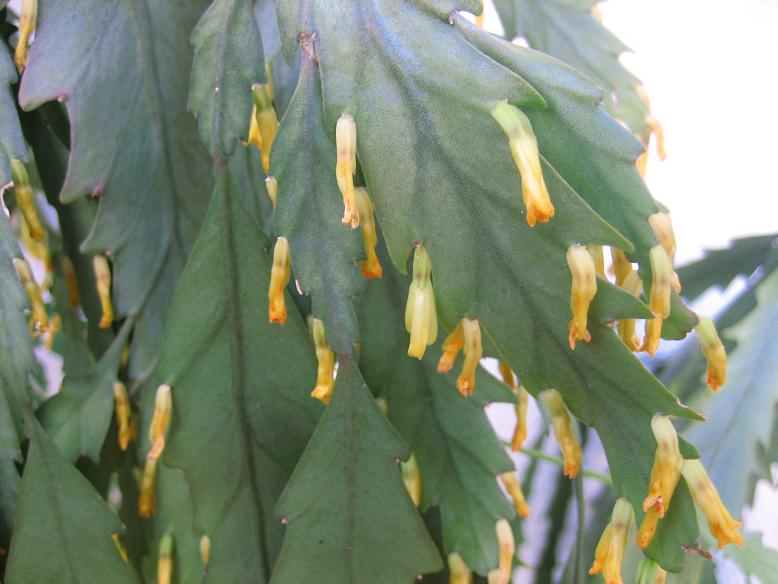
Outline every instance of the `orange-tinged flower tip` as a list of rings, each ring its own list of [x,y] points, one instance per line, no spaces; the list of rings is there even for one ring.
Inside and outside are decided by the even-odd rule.
[[[351,226],[352,229],[359,226],[360,218],[356,203],[353,176],[356,172],[357,131],[354,119],[351,115],[344,113],[339,119],[336,126],[336,145],[337,151],[336,174],[337,182],[343,198],[344,206],[344,214],[342,222]]]
[[[322,401],[325,405],[330,403],[334,386],[334,374],[335,356],[327,341],[325,328],[322,321],[309,315],[308,320],[309,328],[314,344],[318,364],[316,385],[311,394],[311,396]]]
[[[417,461],[412,453],[408,460],[401,462],[401,468],[403,480],[410,497],[416,507],[421,505],[422,487],[420,474]]]
[[[140,487],[140,493],[138,501],[138,512],[141,517],[149,517],[155,514],[156,510],[156,497],[155,492],[156,484],[157,466],[158,458],[147,457],[141,478]]]
[[[17,43],[14,53],[14,61],[17,67],[20,72],[25,69],[27,61],[29,40],[32,33],[36,27],[38,7],[38,0],[22,0],[21,5],[19,24],[19,31]]]
[[[525,498],[519,481],[517,475],[513,472],[508,472],[500,474],[500,479],[509,495],[512,498],[517,515],[526,519],[530,514],[530,508]]]
[[[209,561],[211,546],[211,541],[208,535],[203,535],[200,540],[199,545],[200,558],[204,566],[207,566]]]
[[[20,281],[30,304],[32,325],[34,330],[41,332],[46,332],[50,329],[48,316],[40,288],[35,280],[30,266],[26,260],[22,258],[13,258],[13,263]]]
[[[627,257],[624,251],[615,247],[611,247],[612,264],[610,270],[615,278],[615,282],[618,286],[622,286],[625,280],[633,270],[633,265]]]
[[[155,398],[155,405],[152,419],[149,427],[148,438],[151,444],[151,448],[148,454],[149,458],[158,459],[164,451],[166,435],[172,414],[172,396],[171,387],[166,384],[161,384],[157,390]]]
[[[572,420],[561,396],[558,391],[552,389],[542,392],[541,397],[551,417],[554,434],[562,452],[564,460],[564,474],[570,478],[575,478],[580,470],[582,456],[580,446],[572,426]]]
[[[266,188],[267,192],[272,204],[273,209],[275,209],[277,202],[278,187],[278,183],[276,177],[268,176],[265,180]]]
[[[171,584],[173,569],[173,537],[171,533],[166,533],[161,539],[160,543],[157,570],[157,584]]]
[[[121,451],[127,450],[132,434],[130,421],[131,417],[131,410],[126,386],[120,382],[115,382],[113,388],[115,411],[115,415],[118,428],[118,441]]]
[[[285,324],[287,316],[285,297],[285,290],[289,282],[291,275],[291,253],[288,240],[284,237],[278,237],[275,245],[272,265],[271,276],[268,293],[269,311],[269,322],[274,323]]]
[[[653,356],[658,348],[660,339],[663,319],[669,317],[672,281],[672,270],[669,257],[662,244],[654,246],[650,251],[649,256],[652,273],[652,282],[649,297],[649,306],[655,317],[646,321],[646,333],[643,344],[642,350]]]
[[[431,277],[432,268],[429,255],[423,245],[417,243],[415,247],[413,265],[413,277],[409,289],[405,313],[405,323],[406,329],[410,334],[410,341],[407,355],[420,359],[423,357],[426,347],[434,343],[437,337],[437,321],[435,300]]]
[[[572,277],[571,299],[570,304],[572,316],[569,326],[569,342],[571,349],[574,349],[577,340],[588,342],[592,339],[587,329],[588,311],[592,300],[596,294],[597,290],[595,261],[585,247],[578,245],[573,245],[568,248],[567,255],[567,261]]]
[[[522,111],[504,101],[499,101],[490,112],[492,116],[502,128],[508,137],[510,149],[521,178],[522,193],[527,215],[527,221],[530,227],[534,227],[537,221],[546,222],[555,215],[555,210],[546,187],[542,172],[537,141],[529,119]]]
[[[482,356],[483,352],[480,326],[478,320],[465,318],[461,320],[464,341],[463,350],[463,354],[464,358],[460,374],[457,379],[457,388],[461,395],[466,397],[473,394],[476,382],[476,370]]]
[[[99,328],[104,329],[109,328],[113,325],[114,313],[111,298],[111,271],[106,256],[100,254],[93,256],[93,267],[95,275],[97,291],[101,305],[102,313]]]
[[[473,578],[472,572],[459,554],[455,552],[448,555],[449,580],[449,584],[472,584]]]
[[[364,250],[366,258],[361,265],[361,274],[367,279],[380,279],[382,276],[382,268],[376,253],[377,237],[377,231],[375,222],[374,209],[372,202],[367,191],[364,187],[358,187],[354,190],[362,237]]]
[[[269,84],[254,84],[251,89],[255,108],[255,119],[260,138],[261,149],[263,168],[266,175],[269,171],[270,161],[270,156],[279,123],[273,104],[273,97],[271,88]]]
[[[683,460],[680,452],[677,434],[669,417],[657,415],[652,418],[651,425],[657,444],[655,455],[648,488],[648,493],[643,503],[643,511],[653,509],[659,518],[663,518],[669,506],[676,486],[680,476]]]
[[[442,352],[437,367],[437,371],[441,373],[447,373],[452,369],[458,353],[463,349],[465,341],[464,337],[462,321],[459,321],[452,332],[445,339],[442,346]]]
[[[602,573],[607,584],[622,584],[621,569],[630,528],[634,517],[631,505],[625,498],[619,498],[615,504],[610,523],[606,527],[599,541],[595,551],[595,558],[589,573],[593,574]]]
[[[496,531],[499,548],[499,570],[509,577],[512,571],[513,559],[516,551],[514,535],[511,527],[509,523],[506,519],[502,518],[496,522]]]
[[[651,543],[655,535],[658,525],[660,519],[659,515],[655,509],[651,506],[645,514],[637,533],[636,540],[637,545],[642,549],[646,549]]]
[[[706,380],[709,386],[715,391],[723,384],[726,378],[727,366],[727,358],[726,351],[713,323],[708,317],[700,317],[699,322],[695,329],[700,342],[703,353],[707,361],[707,365]]]
[[[739,531],[743,524],[733,519],[723,504],[715,487],[711,481],[701,461],[697,460],[684,460],[682,473],[688,485],[694,500],[701,509],[706,518],[711,532],[716,539],[720,549],[732,542],[743,548],[744,541]]]

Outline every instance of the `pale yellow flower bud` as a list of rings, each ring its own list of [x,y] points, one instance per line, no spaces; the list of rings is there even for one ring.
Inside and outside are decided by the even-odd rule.
[[[652,283],[649,298],[649,306],[655,317],[646,321],[646,333],[643,344],[642,350],[653,356],[658,348],[660,339],[663,319],[669,317],[672,281],[672,271],[669,258],[663,246],[659,245],[652,247],[649,255],[652,273]]]
[[[629,318],[625,318],[619,321],[618,329],[620,337],[628,348],[634,352],[639,350],[641,346],[641,342],[636,332],[636,323],[635,319]],[[631,271],[622,284],[622,288],[627,292],[638,298],[642,292],[643,284],[637,272]]]
[[[208,535],[203,535],[200,540],[199,545],[200,558],[204,566],[207,566],[209,561],[211,546],[211,541]]]
[[[624,498],[619,498],[616,502],[612,515],[611,521],[606,527],[595,550],[595,558],[589,572],[590,575],[602,573],[606,584],[622,584],[621,571],[624,558],[624,554],[634,514],[630,503]]]
[[[530,513],[530,509],[522,490],[521,485],[515,472],[508,472],[500,474],[500,478],[506,490],[513,500],[515,509],[518,516],[525,518],[529,517]]]
[[[361,274],[367,279],[380,279],[382,276],[382,267],[376,253],[376,248],[378,239],[375,221],[373,205],[366,189],[358,186],[355,190],[355,196],[366,259],[361,263]]]
[[[273,104],[273,97],[271,88],[269,84],[254,84],[251,89],[253,99],[255,108],[255,118],[260,138],[263,169],[266,175],[269,170],[271,149],[275,138],[279,123]]]
[[[477,367],[483,354],[480,326],[478,320],[465,318],[461,320],[464,341],[463,350],[463,354],[464,358],[460,374],[457,379],[457,388],[461,395],[466,397],[473,394],[476,382],[475,376]]]
[[[110,328],[113,324],[114,314],[111,298],[111,273],[107,258],[103,255],[98,254],[93,257],[93,265],[96,281],[96,287],[101,305],[102,313],[99,328],[104,329]]]
[[[266,188],[267,192],[272,204],[272,207],[275,209],[277,202],[278,186],[277,179],[269,175],[265,180]]]
[[[420,359],[423,357],[426,347],[434,343],[437,337],[437,321],[435,300],[431,277],[432,268],[429,255],[423,245],[419,244],[415,246],[413,265],[413,277],[409,290],[405,313],[405,323],[406,329],[410,334],[410,341],[407,355]]]
[[[147,456],[150,458],[158,459],[162,454],[164,450],[166,442],[166,435],[170,422],[172,414],[172,395],[171,388],[168,384],[163,384],[158,387],[155,397],[155,403],[153,415],[149,428],[148,434],[148,438],[151,444],[151,448]]]
[[[132,433],[131,428],[131,410],[126,386],[120,382],[114,382],[113,388],[115,412],[115,416],[118,428],[118,443],[122,451],[127,450]]]

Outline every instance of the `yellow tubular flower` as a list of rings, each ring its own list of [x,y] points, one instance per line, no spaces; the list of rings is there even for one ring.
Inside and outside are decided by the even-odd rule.
[[[669,317],[672,279],[672,272],[668,255],[662,245],[652,247],[649,254],[652,273],[652,283],[649,298],[649,306],[655,317],[646,321],[646,333],[641,350],[646,352],[653,357],[658,347],[660,339],[663,319]]]
[[[447,373],[452,369],[458,353],[464,348],[464,337],[462,321],[459,321],[453,331],[445,339],[442,346],[442,352],[437,367],[437,371],[441,373]]]
[[[517,398],[515,409],[517,420],[512,440],[511,448],[513,452],[520,450],[528,435],[527,422],[527,413],[529,401],[529,394],[524,388],[517,384],[514,378],[514,374],[507,364],[501,361],[499,364],[499,369],[504,381],[513,391]]]
[[[145,464],[140,483],[140,493],[138,503],[138,512],[141,517],[149,517],[155,514],[156,510],[156,497],[155,493],[158,458],[146,457]]]
[[[585,247],[578,245],[573,245],[568,248],[567,255],[567,261],[572,277],[571,299],[570,303],[572,316],[569,326],[569,340],[570,348],[574,349],[577,340],[591,341],[591,337],[587,329],[588,312],[590,304],[597,292],[596,271],[595,262]]]
[[[727,357],[725,349],[713,323],[708,317],[699,317],[699,322],[695,329],[700,342],[703,353],[707,361],[707,366],[706,379],[709,386],[715,391],[724,383],[726,377],[727,367]]]
[[[102,313],[99,328],[104,329],[110,328],[113,325],[114,313],[111,300],[111,271],[106,256],[98,254],[93,257],[93,265],[96,281],[96,286],[101,305]]]
[[[266,189],[269,197],[271,201],[273,209],[275,209],[277,202],[278,184],[276,179],[272,176],[268,176],[265,181],[266,185]]]
[[[309,315],[308,319],[309,329],[313,340],[318,363],[316,386],[311,393],[311,396],[321,401],[325,404],[329,404],[331,398],[334,385],[334,372],[335,356],[327,341],[325,328],[322,321]]]
[[[152,419],[149,427],[148,438],[151,444],[151,448],[147,456],[153,459],[158,459],[164,451],[166,435],[172,414],[172,395],[171,388],[168,384],[163,384],[158,387],[155,398],[155,405]]]
[[[274,250],[272,269],[268,293],[269,309],[269,322],[274,323],[285,324],[287,316],[285,300],[285,289],[289,282],[291,275],[291,253],[288,240],[284,237],[278,237],[276,243]]]
[[[14,61],[19,71],[23,71],[26,66],[27,60],[27,53],[29,41],[32,32],[36,27],[38,4],[37,0],[22,0],[21,5],[19,28],[19,34],[17,43],[14,54]]]
[[[611,521],[605,529],[595,551],[595,558],[589,572],[590,575],[602,573],[606,584],[622,584],[621,571],[626,544],[633,519],[633,511],[631,506],[625,498],[619,498],[614,505]]]
[[[261,150],[262,142],[261,136],[259,131],[259,127],[256,120],[257,110],[256,105],[253,105],[251,115],[249,131],[247,139],[247,144],[252,144],[257,148]]]
[[[208,565],[210,554],[211,544],[211,540],[207,535],[203,535],[200,540],[199,545],[199,550],[202,563],[206,566]]]
[[[513,472],[501,473],[500,478],[506,490],[513,500],[516,513],[521,517],[526,519],[530,514],[530,509],[525,498],[519,481],[517,475]]]
[[[497,521],[496,526],[496,530],[499,547],[499,571],[504,575],[506,583],[509,582],[512,571],[514,557],[516,552],[514,535],[511,527],[507,520],[503,518]]]
[[[625,318],[619,321],[618,329],[620,337],[628,348],[634,352],[639,350],[641,346],[641,342],[636,333],[636,323],[635,319]],[[622,285],[623,289],[635,297],[639,297],[642,291],[643,286],[642,281],[636,272],[632,271],[625,279]]]
[[[13,263],[21,283],[30,303],[31,311],[31,320],[33,329],[37,331],[44,332],[49,331],[49,320],[43,300],[40,288],[35,280],[30,267],[26,260],[22,258],[13,258]]]
[[[604,260],[603,245],[589,244],[585,247],[595,263],[595,269],[596,275],[606,280],[606,276],[604,264]]]
[[[131,410],[126,386],[120,382],[113,383],[113,390],[115,410],[115,415],[118,428],[118,443],[122,451],[125,451],[128,447],[131,435],[131,426],[130,422],[131,414]]]
[[[701,461],[697,460],[684,460],[682,473],[688,485],[694,500],[704,513],[711,532],[716,539],[720,549],[732,542],[743,548],[744,541],[738,530],[743,524],[733,519],[723,504]]]
[[[647,495],[643,503],[643,509],[646,513],[637,534],[637,543],[643,549],[647,548],[653,539],[660,519],[664,517],[669,508],[674,491],[679,479],[683,462],[679,447],[677,434],[668,416],[655,415],[652,419],[651,425],[653,433],[657,442],[657,446],[649,482]]]
[[[366,259],[361,265],[361,272],[364,278],[369,279],[378,279],[382,278],[382,267],[376,253],[377,237],[377,233],[374,214],[374,207],[366,189],[363,187],[356,187],[355,194],[356,203]]]
[[[460,374],[457,379],[457,388],[461,395],[465,397],[473,394],[476,382],[475,376],[477,367],[479,363],[483,353],[480,325],[477,319],[468,319],[466,318],[461,320],[464,340],[463,352],[464,358]]]
[[[434,292],[431,280],[432,267],[429,255],[423,245],[417,244],[414,251],[413,270],[413,277],[409,290],[405,314],[405,323],[406,329],[410,334],[410,341],[407,355],[420,359],[423,357],[426,347],[434,343],[437,337],[437,322]]]
[[[633,268],[632,264],[621,249],[615,247],[611,247],[611,252],[612,262],[611,271],[615,278],[615,283],[619,286],[623,286],[623,284],[628,275],[633,272]]]
[[[157,571],[157,584],[170,584],[171,582],[173,570],[173,535],[167,532],[162,538],[160,544]]]
[[[537,141],[529,119],[521,110],[501,100],[491,109],[491,114],[509,138],[509,146],[521,179],[523,199],[527,214],[527,221],[530,227],[534,227],[537,221],[546,222],[555,215],[555,210],[546,187],[542,172]]]
[[[651,227],[658,241],[666,251],[672,267],[676,250],[676,240],[670,216],[665,213],[658,212],[650,216],[648,220]],[[681,285],[677,274],[674,270],[672,273],[672,283],[673,287],[677,293],[681,293]]]
[[[420,474],[417,461],[412,453],[407,462],[402,460],[401,465],[402,476],[405,486],[415,506],[419,507],[421,503],[422,489]]]
[[[350,225],[352,229],[359,226],[360,217],[356,206],[353,177],[356,172],[356,158],[357,140],[356,125],[353,117],[348,114],[342,114],[336,125],[336,143],[337,153],[336,174],[338,185],[342,195],[344,204],[344,215],[341,222]]]
[[[450,576],[449,579],[449,584],[472,584],[473,580],[472,572],[459,554],[457,552],[448,555],[448,564]]]
[[[554,434],[562,452],[564,460],[564,474],[570,478],[575,478],[580,469],[582,456],[579,444],[572,427],[572,420],[561,396],[556,390],[550,389],[541,393],[543,401],[551,416]]]
[[[251,89],[254,105],[256,109],[255,117],[259,135],[261,138],[261,151],[263,167],[265,174],[269,172],[270,156],[272,147],[279,123],[276,112],[273,107],[273,96],[269,84],[254,84]]]
[[[34,201],[34,193],[29,181],[29,176],[25,165],[19,160],[15,159],[11,161],[11,167],[16,203],[20,210],[24,219],[32,239],[41,243],[45,242],[45,233],[38,213]]]

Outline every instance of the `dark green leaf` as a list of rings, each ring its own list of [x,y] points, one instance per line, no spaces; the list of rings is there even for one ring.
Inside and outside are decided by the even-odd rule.
[[[334,172],[336,161],[335,145],[324,124],[320,80],[314,62],[305,55],[298,86],[290,103],[273,147],[271,173],[278,179],[278,204],[273,219],[273,232],[289,239],[294,274],[303,292],[312,296],[312,314],[324,322],[329,342],[336,353],[351,353],[360,334],[352,298],[364,287],[355,265],[361,250],[361,235],[341,222],[343,203]]]
[[[586,75],[602,89],[604,107],[616,118],[625,122],[630,129],[646,144],[650,135],[645,120],[650,111],[636,89],[642,83],[620,63],[619,56],[629,49],[591,13],[598,0],[494,0],[505,30],[505,36],[510,40],[517,36],[524,37],[531,47],[560,59]]]
[[[438,571],[442,568],[440,557],[403,484],[397,462],[408,458],[410,451],[382,414],[362,379],[357,366],[348,359],[341,359],[339,366],[334,395],[279,502],[277,511],[287,525],[283,547],[273,573],[272,584],[368,582],[376,584],[411,584],[419,574]]]
[[[725,504],[733,514],[738,515],[743,505],[752,499],[750,476],[758,472],[759,446],[769,444],[775,419],[775,407],[778,402],[778,343],[775,332],[778,327],[778,272],[774,272],[757,289],[757,306],[743,321],[728,330],[728,336],[737,342],[737,347],[729,357],[727,381],[719,391],[709,399],[703,411],[708,421],[690,429],[686,435],[700,447],[703,461]]]
[[[201,18],[192,35],[195,52],[189,98],[189,109],[198,116],[200,133],[203,141],[209,148],[212,154],[228,155],[232,153],[239,139],[247,139],[252,106],[251,85],[265,80],[263,52],[259,29],[250,0],[215,0]]]
[[[14,159],[27,160],[27,154],[19,123],[14,96],[9,87],[16,82],[18,78],[17,73],[5,43],[0,43],[0,193],[11,179],[10,160]]]
[[[193,497],[196,536],[209,535],[212,545],[206,581],[221,583],[239,581],[266,582],[281,542],[282,528],[271,512],[314,427],[321,408],[319,402],[308,396],[316,378],[315,360],[306,328],[288,297],[289,319],[284,327],[268,324],[265,296],[269,284],[270,264],[265,252],[269,244],[247,212],[226,168],[217,173],[216,189],[204,226],[177,290],[158,372],[161,381],[171,384],[173,399],[173,420],[163,462],[183,470]]]
[[[646,371],[608,328],[594,321],[589,324],[593,339],[570,350],[567,343],[571,276],[564,259],[567,247],[574,243],[597,243],[631,249],[614,227],[632,242],[645,279],[650,278],[646,257],[656,240],[646,219],[658,209],[633,164],[643,147],[598,106],[599,92],[577,73],[553,59],[491,37],[450,11],[454,3],[425,1],[395,3],[378,0],[343,3],[324,0],[288,0],[280,4],[282,36],[290,48],[299,37],[306,52],[314,51],[320,65],[326,126],[331,129],[344,111],[356,118],[359,162],[395,265],[403,269],[413,242],[422,242],[430,253],[439,316],[448,331],[462,317],[478,318],[483,333],[534,394],[552,386],[560,391],[576,417],[598,430],[608,455],[617,495],[626,495],[638,509],[645,493],[656,444],[650,429],[650,419],[657,411],[684,417],[696,417]],[[529,116],[544,157],[543,171],[557,214],[549,223],[529,228],[523,217],[519,178],[503,131],[489,114],[496,103],[506,98]],[[687,514],[665,525],[694,544],[695,519]],[[684,553],[676,547],[671,556],[658,558],[665,567],[678,568]],[[686,328],[695,322],[685,314]]]
[[[130,363],[132,378],[146,377],[155,362],[173,289],[201,222],[211,188],[210,167],[207,154],[197,138],[195,121],[185,110],[192,55],[189,39],[195,24],[207,4],[206,0],[182,0],[116,4],[99,0],[76,0],[65,4],[56,0],[39,0],[36,34],[20,89],[20,102],[26,110],[55,99],[65,102],[70,120],[72,138],[69,167],[59,198],[66,203],[89,194],[101,197],[96,223],[83,248],[87,253],[110,252],[114,261],[114,303],[118,316],[138,314]]]
[[[136,581],[127,565],[122,561],[111,534],[123,532],[123,528],[117,516],[108,509],[102,499],[85,478],[67,462],[34,418],[30,417],[25,420],[29,426],[30,448],[19,497],[16,525],[9,556],[6,576],[8,584],[22,584],[30,582],[55,582],[63,584],[110,583],[132,583]]]

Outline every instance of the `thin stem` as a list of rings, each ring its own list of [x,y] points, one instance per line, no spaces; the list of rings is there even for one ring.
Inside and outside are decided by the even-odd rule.
[[[547,461],[557,465],[557,466],[564,467],[564,460],[560,457],[549,455],[537,449],[528,447],[521,447],[520,452],[535,459]],[[581,474],[583,477],[595,479],[608,486],[612,487],[612,481],[609,474],[596,471],[586,470],[582,469]],[[503,444],[510,447],[510,443],[503,440]]]

